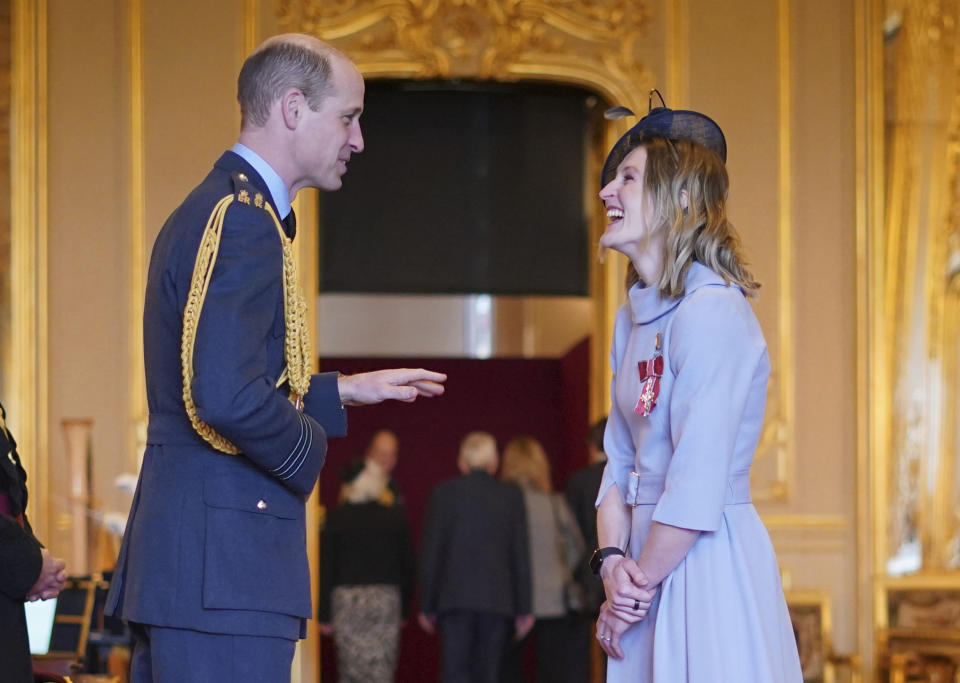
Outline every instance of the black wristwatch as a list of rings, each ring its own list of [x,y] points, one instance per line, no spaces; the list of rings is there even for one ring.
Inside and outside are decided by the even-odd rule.
[[[625,552],[617,547],[605,547],[603,548],[597,548],[593,553],[589,561],[589,567],[594,575],[599,576],[602,564],[606,558],[613,556],[625,556]]]

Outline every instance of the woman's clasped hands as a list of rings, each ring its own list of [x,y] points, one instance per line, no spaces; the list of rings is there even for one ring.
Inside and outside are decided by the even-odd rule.
[[[597,637],[603,650],[611,657],[618,659],[625,657],[620,645],[620,638],[629,628],[645,618],[656,593],[657,586],[649,586],[648,578],[634,559],[616,556],[605,559],[600,572],[607,600],[602,605],[597,625]]]

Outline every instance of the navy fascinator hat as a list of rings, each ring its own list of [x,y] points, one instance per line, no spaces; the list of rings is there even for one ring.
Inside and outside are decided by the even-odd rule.
[[[724,163],[726,162],[726,143],[724,135],[718,124],[705,115],[698,112],[686,110],[674,110],[667,108],[660,92],[655,89],[650,91],[649,113],[620,138],[609,153],[603,167],[601,178],[601,187],[606,186],[615,175],[618,167],[624,158],[635,148],[650,138],[664,138],[670,140],[688,140],[699,144],[717,154]],[[636,115],[626,107],[619,106],[606,110],[605,117],[609,119],[617,119]],[[660,100],[661,106],[653,107],[652,102],[655,94]]]

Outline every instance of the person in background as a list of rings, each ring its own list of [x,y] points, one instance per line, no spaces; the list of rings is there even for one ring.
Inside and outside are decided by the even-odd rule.
[[[566,496],[576,519],[588,549],[597,548],[596,500],[606,463],[603,441],[607,418],[603,417],[591,426],[587,442],[589,464],[569,477],[566,487]],[[581,565],[575,571],[575,575],[580,578],[584,591],[584,610],[580,612],[579,640],[583,643],[582,647],[590,651],[595,641],[593,637],[595,624],[599,614],[600,608],[605,599],[602,582],[591,574],[585,557]],[[605,669],[605,654],[596,647],[598,666]]]
[[[395,433],[388,429],[382,429],[375,432],[368,445],[364,457],[365,461],[377,462],[389,477],[395,468],[398,461],[399,442]]]
[[[420,565],[421,627],[430,634],[439,629],[441,637],[443,683],[498,683],[503,653],[515,629],[518,638],[524,637],[532,626],[529,554],[523,498],[519,488],[498,481],[494,476],[498,466],[496,442],[491,434],[473,431],[461,443],[458,465],[463,476],[438,484],[431,493],[424,522]]]
[[[372,463],[383,471],[387,478],[387,485],[384,491],[380,502],[389,505],[395,502],[401,505],[405,502],[392,475],[398,461],[399,449],[399,441],[395,433],[388,429],[380,429],[374,433],[361,457],[352,460],[343,467],[340,476],[341,480],[348,481],[357,476],[368,464]],[[345,489],[341,493],[341,503],[344,498]]]
[[[344,482],[343,503],[329,512],[321,537],[321,588],[319,617],[322,633],[333,636],[336,648],[338,674],[340,683],[393,683],[396,669],[401,621],[407,619],[415,576],[413,548],[407,520],[401,505],[382,503],[387,487],[387,473],[375,460],[369,460],[351,481]]]
[[[26,476],[16,449],[16,442],[5,425],[6,412],[0,404],[0,663],[2,667],[2,680],[6,683],[32,683],[34,678],[23,602],[55,598],[64,587],[67,577],[64,561],[54,557],[35,537],[26,516],[27,495]]]
[[[542,445],[531,436],[521,436],[511,440],[504,449],[500,479],[519,486],[523,492],[529,544],[532,587],[532,610],[536,620],[533,631],[536,656],[536,680],[540,683],[581,683],[588,678],[589,649],[587,643],[577,637],[581,631],[578,612],[583,609],[583,592],[573,575],[576,566],[584,561],[585,546],[581,532],[564,496],[553,492],[549,463]],[[516,644],[507,651],[503,681],[522,681],[522,644]]]
[[[607,418],[603,417],[591,426],[587,440],[589,464],[569,477],[566,486],[566,497],[579,526],[587,548],[595,548],[597,544],[596,509],[595,503],[602,479],[606,463],[603,441]],[[587,600],[589,609],[597,613],[604,599],[602,585],[598,580],[588,583]]]

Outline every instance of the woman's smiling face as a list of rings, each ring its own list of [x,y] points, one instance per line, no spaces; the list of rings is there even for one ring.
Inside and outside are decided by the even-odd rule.
[[[601,191],[599,195],[607,210],[608,225],[600,240],[600,246],[621,252],[632,259],[636,259],[645,251],[653,246],[651,238],[657,225],[653,200],[646,188],[644,180],[647,158],[647,150],[642,146],[638,146],[625,157],[619,166],[616,175]]]

